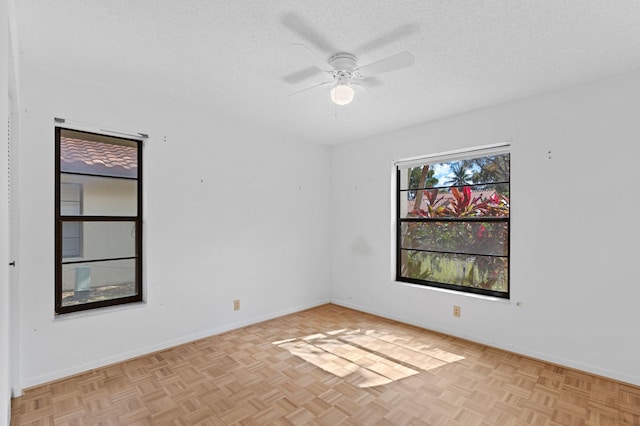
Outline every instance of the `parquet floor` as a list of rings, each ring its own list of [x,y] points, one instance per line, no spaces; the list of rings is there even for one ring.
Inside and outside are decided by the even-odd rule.
[[[601,378],[333,305],[320,307],[243,328],[27,390],[23,396],[13,401],[11,425],[360,425],[640,425],[640,388]]]

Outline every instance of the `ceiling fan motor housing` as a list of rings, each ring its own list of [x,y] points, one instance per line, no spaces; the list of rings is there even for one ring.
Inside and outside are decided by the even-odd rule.
[[[346,53],[337,53],[330,58],[328,62],[335,70],[340,71],[352,71],[356,69],[357,65],[357,59],[354,55]]]

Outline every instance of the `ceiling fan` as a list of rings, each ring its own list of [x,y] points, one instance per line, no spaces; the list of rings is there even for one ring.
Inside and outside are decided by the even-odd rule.
[[[327,74],[331,79],[291,93],[289,97],[311,89],[330,85],[330,98],[336,105],[346,105],[352,102],[355,93],[353,86],[364,88],[361,83],[381,74],[412,66],[415,62],[415,57],[409,52],[405,51],[360,67],[355,55],[344,52],[337,53],[325,60],[302,43],[291,43],[290,47],[303,54],[312,66]]]

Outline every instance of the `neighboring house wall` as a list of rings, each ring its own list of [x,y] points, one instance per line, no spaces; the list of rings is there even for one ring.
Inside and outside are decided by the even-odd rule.
[[[630,201],[634,196],[633,184],[637,179],[637,156],[632,155],[640,140],[638,116],[640,109],[640,71],[463,114],[332,148],[332,240],[333,300],[337,303],[509,350],[640,385],[638,322],[639,295],[637,259],[640,224]],[[511,141],[511,301],[505,302],[394,282],[394,192],[392,186],[394,160],[507,141]],[[452,305],[461,306],[461,318],[452,316]]]
[[[82,184],[81,210],[84,215],[119,215],[126,214],[135,215],[135,211],[131,211],[132,204],[130,200],[136,200],[137,195],[136,188],[137,182],[133,180],[115,179],[108,179],[77,175],[65,175],[64,182]],[[121,257],[134,255],[133,249],[132,225],[125,223],[113,223],[106,226],[96,226],[90,223],[84,223],[81,232],[80,256],[76,258],[65,258],[65,261],[79,261],[85,259],[98,259],[107,258],[115,253]],[[133,275],[131,261],[123,261],[105,268],[104,264],[84,265],[79,266],[71,265],[63,267],[63,291],[73,290],[75,284],[77,267],[90,267],[90,276],[91,288],[128,282]]]

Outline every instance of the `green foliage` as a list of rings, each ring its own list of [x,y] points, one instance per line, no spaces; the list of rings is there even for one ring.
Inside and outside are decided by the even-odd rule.
[[[501,155],[482,157],[464,161],[469,169],[475,170],[472,176],[473,182],[482,184],[504,182],[509,182],[510,178],[510,157],[507,153]],[[509,197],[509,187],[507,184],[498,186],[497,191],[507,197]]]
[[[410,170],[409,177],[409,188],[427,188],[435,186],[438,184],[438,179],[434,177],[435,170],[431,169],[429,165],[426,165],[422,167],[415,167]],[[423,171],[423,167],[426,167],[428,171],[423,186],[420,186],[420,181]]]
[[[419,253],[414,252],[410,252],[407,257],[408,257],[406,264],[406,275],[402,275],[418,279],[427,280],[433,275],[431,271],[427,266],[426,262],[422,262],[419,258]]]
[[[482,199],[480,195],[474,196],[469,186],[464,186],[461,190],[456,187],[451,187],[450,192],[452,196],[451,200],[445,201],[444,196],[436,189],[431,189],[423,190],[423,195],[427,200],[427,211],[417,208],[410,214],[415,217],[431,218],[442,217],[478,217],[482,216],[505,217],[509,216],[509,201],[507,197],[494,192],[487,199]]]
[[[508,225],[503,222],[482,221],[482,217],[508,217],[510,208],[508,187],[509,175],[509,155],[500,155],[456,162],[452,168],[454,176],[449,182],[452,186],[447,193],[437,189],[424,189],[416,194],[415,208],[408,216],[435,220],[423,222],[406,223],[402,237],[402,247],[408,250],[403,261],[403,276],[419,279],[498,291],[507,291],[508,269],[506,257],[508,248]],[[411,179],[424,178],[423,169],[417,167],[411,171]],[[465,222],[446,222],[446,218],[467,218]],[[426,199],[426,209],[421,202],[422,198]],[[412,251],[412,247],[427,251]],[[446,253],[430,252],[431,249]],[[429,176],[433,176],[433,171],[429,170]],[[472,175],[469,170],[475,170]]]

